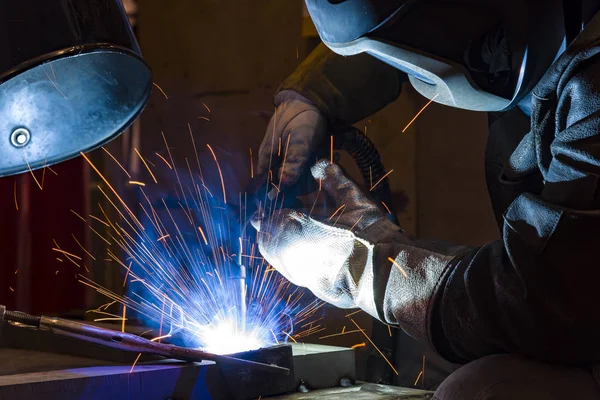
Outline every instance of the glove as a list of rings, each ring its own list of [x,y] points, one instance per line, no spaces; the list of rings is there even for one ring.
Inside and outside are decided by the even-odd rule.
[[[361,192],[357,185],[348,179],[337,165],[320,160],[311,170],[312,175],[321,182],[322,190],[336,201],[336,208],[342,207],[334,217],[321,222],[298,211],[283,209],[263,218],[256,214],[251,223],[258,232],[259,250],[268,262],[292,283],[308,288],[319,298],[341,308],[360,308],[385,323],[399,327],[426,345],[430,344],[430,312],[436,288],[454,257],[464,252],[465,248],[429,242],[419,242],[409,237],[397,226],[387,220],[383,212]]]
[[[266,176],[271,169],[274,175],[273,181],[281,181],[282,186],[289,186],[296,182],[306,167],[308,161],[316,147],[324,138],[327,132],[327,120],[321,113],[310,101],[294,91],[288,90],[279,92],[274,100],[277,106],[275,113],[271,119],[260,147],[257,171],[257,176]]]
[[[386,220],[385,216],[374,203],[365,198],[356,185],[348,179],[337,165],[321,160],[311,170],[313,177],[321,182],[322,191],[329,197],[337,199],[336,204],[344,205],[336,215],[325,223],[320,222],[302,213],[292,210],[285,210],[276,211],[271,219],[274,223],[268,224],[266,219],[253,218],[252,224],[259,233],[259,249],[267,261],[292,283],[309,289],[319,298],[343,308],[351,308],[355,306],[347,291],[348,287],[340,286],[336,287],[336,280],[340,270],[351,256],[356,244],[353,231],[361,230],[378,221]]]

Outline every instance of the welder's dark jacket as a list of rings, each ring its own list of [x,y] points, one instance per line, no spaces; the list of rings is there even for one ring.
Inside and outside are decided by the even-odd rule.
[[[376,316],[387,323],[399,326],[452,362],[462,363],[494,353],[515,352],[538,360],[582,365],[600,363],[600,33],[585,30],[550,69],[534,91],[531,121],[517,108],[491,123],[486,160],[486,168],[490,197],[503,234],[502,239],[478,248],[461,247],[411,239],[403,233],[383,229],[376,233],[374,257],[377,268],[372,289],[377,307]],[[280,88],[295,90],[311,100],[332,121],[355,122],[375,112],[398,97],[404,76],[400,72],[366,55],[343,58],[320,46]],[[408,267],[422,276],[407,283],[387,259],[394,256],[403,250]]]

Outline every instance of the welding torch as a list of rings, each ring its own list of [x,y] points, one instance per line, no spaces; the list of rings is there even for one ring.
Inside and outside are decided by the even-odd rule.
[[[0,325],[4,323],[10,323],[18,327],[31,328],[43,331],[48,331],[54,334],[123,351],[145,354],[159,355],[168,358],[190,362],[199,362],[205,360],[212,361],[218,364],[239,367],[243,367],[275,373],[289,374],[290,370],[283,367],[227,356],[213,354],[199,350],[161,343],[130,334],[64,319],[41,316],[35,316],[20,312],[10,311],[0,304]]]
[[[233,279],[240,279],[240,307],[242,314],[242,322],[245,327],[246,301],[246,268],[243,261],[243,241],[246,236],[246,229],[256,212],[263,213],[271,206],[296,209],[302,207],[302,203],[297,198],[315,190],[315,183],[311,174],[305,171],[296,184],[283,189],[275,182],[271,182],[268,176],[254,176],[247,187],[245,192],[248,197],[243,208],[243,214],[239,216],[240,226],[240,246],[237,253],[237,264],[234,269]],[[393,200],[386,172],[379,153],[371,140],[361,131],[353,126],[343,125],[337,125],[332,128],[329,136],[316,149],[314,153],[315,160],[322,158],[334,158],[330,152],[334,150],[347,152],[355,162],[365,183],[379,182],[376,186],[370,188],[370,195],[379,202],[392,204]],[[273,160],[271,170],[277,170],[280,165],[278,160]],[[397,223],[396,215],[388,212],[387,216],[392,222]],[[279,205],[275,204],[280,196],[284,196]]]

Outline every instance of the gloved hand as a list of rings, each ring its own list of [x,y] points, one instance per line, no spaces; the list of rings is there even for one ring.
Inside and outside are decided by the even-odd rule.
[[[356,185],[345,176],[340,167],[325,160],[321,160],[310,169],[314,178],[321,181],[322,194],[335,200],[335,207],[331,206],[330,216],[337,208],[342,207],[332,219],[328,217],[322,222],[296,211],[287,209],[276,211],[272,218],[253,218],[252,223],[259,233],[259,249],[266,260],[291,282],[297,285],[309,288],[315,295],[323,300],[343,308],[355,307],[354,301],[347,291],[355,289],[350,282],[342,282],[341,286],[337,284],[338,276],[352,255],[356,246],[367,246],[355,234],[379,221],[388,221],[376,204],[369,200]]]
[[[453,259],[471,249],[437,242],[415,240],[406,234],[397,226],[388,220],[376,204],[368,199],[355,184],[346,177],[338,166],[325,161],[319,161],[311,170],[313,176],[321,182],[323,192],[336,200],[332,210],[342,207],[333,218],[327,217],[320,221],[306,214],[288,209],[279,210],[271,216],[256,215],[251,222],[258,232],[259,250],[269,263],[294,284],[308,288],[319,298],[341,308],[359,308],[385,323],[399,327],[424,344],[430,344],[431,307],[439,284]]]
[[[266,176],[271,168],[274,175],[272,179],[276,182],[281,179],[281,183],[284,187],[295,183],[304,170],[314,150],[324,138],[327,132],[327,120],[315,106],[307,99],[293,90],[280,91],[275,98],[276,110],[270,121],[264,138],[260,146],[257,172],[257,176]],[[285,156],[285,164],[282,163]]]

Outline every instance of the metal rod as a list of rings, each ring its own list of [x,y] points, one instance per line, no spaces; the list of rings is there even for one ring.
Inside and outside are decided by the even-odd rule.
[[[169,344],[159,343],[131,334],[98,327],[73,321],[58,318],[38,317],[19,312],[8,311],[5,306],[0,305],[0,323],[6,322],[17,323],[22,325],[52,332],[54,334],[125,351],[146,354],[153,354],[184,361],[195,362],[206,360],[213,361],[217,363],[241,366],[276,373],[289,374],[290,370],[288,368],[251,361],[233,357],[213,354],[199,350],[181,347]]]

